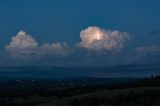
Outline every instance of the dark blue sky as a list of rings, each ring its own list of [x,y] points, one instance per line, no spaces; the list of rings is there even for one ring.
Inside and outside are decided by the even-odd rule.
[[[104,67],[112,65],[131,64],[151,64],[151,70],[153,65],[154,64],[158,64],[153,68],[154,71],[150,70],[145,75],[151,74],[158,73],[157,69],[154,69],[159,66],[160,60],[160,0],[0,0],[0,66],[66,66],[79,67],[83,66],[85,67],[89,66]],[[107,48],[107,50],[94,51],[87,49],[77,47],[80,41],[80,32],[90,26],[98,26],[96,28],[92,27],[92,29],[96,29],[98,27],[103,28],[107,30],[117,30],[120,32],[128,32],[130,36],[127,46],[120,52],[114,52],[106,45],[108,40],[107,39],[101,42],[95,41],[96,45],[92,45],[92,48],[97,46],[99,44],[104,47],[101,49]],[[25,47],[21,48],[21,45],[14,47],[15,44],[10,44],[12,36],[16,36],[20,30],[23,30],[32,36],[39,44],[38,47],[35,42],[26,49]],[[113,48],[118,48],[112,45],[122,43],[123,43],[123,39],[119,42],[113,42],[118,40],[117,38],[113,38],[109,45],[113,46]],[[66,42],[68,44],[57,44],[51,46],[47,44],[55,42]],[[122,71],[117,73],[116,76],[122,76],[126,73]],[[128,72],[125,76],[133,74],[134,69],[131,73],[130,68]],[[26,35],[23,31],[19,34]],[[45,43],[48,43],[43,47],[42,45]],[[100,76],[104,73],[99,73]],[[87,43],[85,41],[80,43]],[[98,72],[99,68],[95,71]],[[26,39],[32,39],[31,37]],[[6,45],[9,45],[7,49]],[[7,52],[11,52],[11,55]],[[113,74],[116,72],[115,69]],[[137,72],[135,76],[139,73]],[[30,41],[33,43],[33,40]]]
[[[0,76],[4,77],[12,75],[14,77],[21,77],[25,76],[34,77],[42,76],[63,77],[80,76],[103,77],[140,77],[154,75],[159,75],[160,66],[159,68],[160,60],[160,0],[0,0],[0,72]],[[92,41],[88,47],[87,43],[91,40],[87,40],[89,36],[93,36],[98,37]],[[97,35],[97,31],[103,33],[101,37],[105,35],[106,37],[102,39]],[[127,40],[127,44],[123,48],[126,38],[127,33],[130,37]],[[54,67],[77,67],[73,68],[53,68]],[[41,70],[36,66],[45,66]],[[111,36],[108,36],[110,32],[107,30],[112,30]],[[33,37],[28,36],[24,31],[25,31]],[[85,29],[90,26],[98,26],[96,27],[92,27]],[[11,40],[12,36],[17,36]],[[46,68],[50,65],[52,68]],[[23,30],[19,34],[19,30]],[[35,66],[31,67],[27,68],[27,66]],[[92,34],[89,33],[90,29]],[[128,32],[126,33],[122,33],[120,32]],[[81,31],[84,32],[80,34]],[[14,68],[9,66],[14,66]],[[111,39],[107,38],[111,37]],[[98,67],[100,68],[93,68]]]
[[[1,49],[10,42],[11,36],[15,35],[20,30],[25,30],[34,37],[37,41],[42,43],[45,42],[64,41],[70,44],[74,44],[75,42],[79,41],[79,34],[81,30],[89,26],[95,25],[107,29],[114,29],[122,31],[129,32],[133,36],[134,40],[133,46],[142,45],[155,44],[159,44],[160,35],[152,36],[149,32],[155,31],[160,32],[160,5],[159,7],[160,1],[158,0],[37,0],[0,0],[0,40],[1,38],[0,45]]]

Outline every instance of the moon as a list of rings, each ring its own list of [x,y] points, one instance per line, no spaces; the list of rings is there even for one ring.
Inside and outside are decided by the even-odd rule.
[[[95,40],[101,40],[102,38],[102,37],[101,33],[97,32],[95,35]]]

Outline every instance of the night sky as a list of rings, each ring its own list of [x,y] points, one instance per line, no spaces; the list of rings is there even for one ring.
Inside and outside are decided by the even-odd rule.
[[[160,68],[160,11],[160,0],[1,0],[0,3],[0,67],[20,67],[33,66],[40,67],[38,66],[53,67],[99,67],[98,69],[93,71],[95,76],[108,76],[103,74],[108,72],[112,76],[132,76],[132,71],[127,65],[138,67],[138,71],[132,70],[135,72],[133,76],[137,76],[140,69],[143,70],[142,76],[154,74],[158,75]],[[125,71],[118,71],[117,65],[119,68],[122,64],[124,68],[126,65]],[[143,68],[139,68],[147,65],[150,70],[145,72]],[[112,67],[116,67],[111,71],[104,71],[104,66],[108,70]],[[86,75],[90,75],[89,73],[93,74],[90,68],[90,72],[86,71]],[[0,73],[5,75],[9,74],[4,72],[0,72]],[[60,74],[65,75],[63,70]],[[85,71],[83,69],[83,75],[85,75]],[[73,71],[71,75],[75,76]]]

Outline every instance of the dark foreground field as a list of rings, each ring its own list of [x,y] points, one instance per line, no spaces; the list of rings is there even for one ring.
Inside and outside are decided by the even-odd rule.
[[[153,88],[147,87],[149,88],[145,87],[147,88],[132,88],[117,90],[109,90],[111,91],[106,90],[97,92],[84,95],[76,96],[68,98],[65,98],[61,100],[58,100],[36,106],[160,106],[160,88],[158,87]]]
[[[58,79],[53,81],[43,80],[20,80],[4,81],[0,81],[0,106],[160,106],[160,76],[156,76],[158,77],[154,77],[142,79],[134,79],[130,78],[122,79],[124,78],[117,79],[113,78],[109,79],[98,79],[92,78],[72,79],[68,80],[64,79],[62,80]]]

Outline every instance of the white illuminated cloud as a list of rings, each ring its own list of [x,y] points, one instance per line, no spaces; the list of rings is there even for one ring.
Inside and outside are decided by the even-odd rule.
[[[12,37],[12,39],[9,45],[6,46],[6,50],[13,56],[26,55],[46,55],[50,54],[63,55],[68,53],[69,51],[69,46],[65,43],[51,43],[53,44],[46,43],[41,46],[39,46],[35,39],[31,36],[26,33],[27,32],[21,31],[16,35],[17,36]]]
[[[23,54],[28,54],[32,53],[34,49],[38,47],[38,44],[34,38],[26,33],[27,32],[21,31],[16,35],[17,36],[12,37],[12,39],[9,45],[6,46],[6,50],[10,52],[12,55]]]
[[[11,40],[10,45],[7,46],[8,49],[13,48],[23,49],[24,48],[34,48],[38,46],[38,44],[34,39],[34,38],[29,35],[27,35],[27,33],[23,31],[20,31],[16,36],[12,37],[12,42]]]
[[[10,43],[6,46],[6,50],[13,56],[26,55],[66,55],[70,53],[73,49],[76,50],[78,49],[71,48],[68,44],[64,42],[64,43],[59,42],[55,43],[56,42],[50,43],[45,43],[41,45],[39,45],[37,41],[30,35],[23,31],[20,31],[16,36],[12,37],[12,39]],[[80,36],[81,40],[78,44],[78,46],[72,46],[77,48],[81,47],[84,48],[88,50],[94,50],[98,51],[100,50],[115,51],[119,51],[124,48],[125,44],[129,37],[129,34],[125,32],[123,32],[108,30],[102,29],[98,27],[94,26],[93,26],[85,29],[80,32]]]
[[[129,36],[129,34],[125,32],[123,32],[108,30],[102,29],[98,27],[94,26],[90,27],[88,27],[88,28],[81,31],[80,34],[81,41],[78,45],[81,47],[83,47],[87,49],[98,50],[104,49],[105,50],[113,50],[118,51],[122,49],[125,45],[126,40],[128,40]]]

